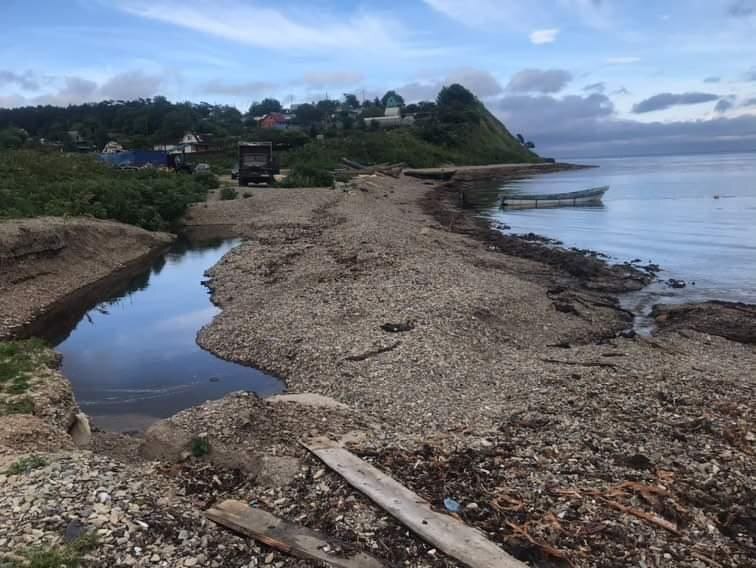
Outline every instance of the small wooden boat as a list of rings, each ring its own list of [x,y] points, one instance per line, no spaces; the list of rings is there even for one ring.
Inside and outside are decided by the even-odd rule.
[[[588,205],[600,203],[604,194],[609,190],[609,186],[603,186],[574,192],[550,194],[538,194],[528,195],[506,196],[502,199],[501,206],[507,208],[539,208],[569,206]]]

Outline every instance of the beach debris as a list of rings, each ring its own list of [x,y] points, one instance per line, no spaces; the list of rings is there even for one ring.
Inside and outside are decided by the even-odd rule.
[[[466,524],[455,516],[435,512],[427,501],[375,467],[343,448],[337,446],[327,439],[317,439],[304,444],[306,448],[347,481],[351,486],[364,494],[428,543],[470,568],[524,568],[524,564],[508,554],[477,529]]]
[[[372,350],[367,351],[363,353],[355,355],[347,356],[344,360],[356,362],[365,360],[374,356],[391,351],[397,348],[401,343],[400,341],[396,341],[390,345]]]
[[[444,505],[447,511],[454,513],[458,513],[460,510],[460,503],[455,500],[448,497],[444,499]]]
[[[415,327],[413,320],[407,320],[406,322],[396,323],[386,323],[381,325],[381,329],[386,332],[393,333],[399,333],[412,331]]]
[[[554,364],[558,364],[574,366],[597,367],[609,368],[616,371],[618,367],[616,364],[604,362],[594,362],[590,361],[586,362],[573,361],[559,360],[548,358],[540,358],[544,362]]]
[[[221,525],[246,535],[274,549],[298,558],[324,562],[330,565],[343,568],[381,568],[383,564],[371,556],[360,552],[349,555],[341,555],[341,546],[322,535],[304,527],[290,523],[272,514],[257,508],[252,508],[242,502],[234,500],[227,500],[209,509],[205,513],[208,518]]]
[[[665,283],[667,286],[676,289],[681,289],[686,287],[686,282],[682,280],[671,278],[669,278]]]

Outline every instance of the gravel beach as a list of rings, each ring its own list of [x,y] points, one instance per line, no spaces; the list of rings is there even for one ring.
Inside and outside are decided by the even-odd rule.
[[[213,298],[223,311],[197,335],[200,345],[220,356],[281,376],[293,394],[266,400],[241,392],[182,412],[151,427],[142,437],[94,431],[89,447],[56,452],[49,436],[0,446],[0,505],[8,514],[0,526],[0,549],[20,559],[32,542],[58,546],[74,531],[95,531],[100,543],[86,558],[86,566],[310,566],[220,528],[203,518],[204,509],[224,499],[236,499],[341,540],[340,550],[363,550],[390,566],[455,567],[460,565],[415,537],[306,451],[299,441],[325,435],[395,477],[443,512],[448,498],[460,505],[456,514],[514,556],[534,566],[749,566],[756,555],[756,434],[754,430],[756,355],[753,345],[721,337],[722,315],[713,326],[696,325],[691,314],[649,337],[632,334],[632,316],[620,308],[614,295],[643,286],[649,275],[631,266],[610,267],[596,258],[494,233],[457,206],[457,188],[409,178],[362,177],[335,189],[249,188],[250,197],[193,205],[186,219],[190,231],[219,231],[245,240],[207,273]],[[31,471],[11,472],[16,460],[32,454],[42,458]],[[208,451],[191,455],[198,439]]]

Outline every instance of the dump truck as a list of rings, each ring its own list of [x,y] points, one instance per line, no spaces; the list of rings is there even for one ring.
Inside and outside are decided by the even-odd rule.
[[[240,142],[239,147],[238,186],[245,186],[251,183],[272,183],[276,174],[280,171],[273,155],[273,146],[272,142]]]

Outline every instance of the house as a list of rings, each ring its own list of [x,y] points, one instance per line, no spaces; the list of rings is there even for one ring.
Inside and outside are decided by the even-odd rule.
[[[175,144],[157,144],[153,146],[153,151],[160,151],[169,153],[172,152],[180,152],[179,145]]]
[[[71,130],[66,132],[71,142],[76,145],[87,143],[86,142],[85,138],[80,134],[78,130]]]
[[[274,112],[266,115],[259,121],[260,128],[267,129],[284,129],[288,128],[288,118],[285,114],[281,113]]]
[[[103,154],[110,154],[121,153],[125,151],[124,147],[120,143],[110,140],[104,147],[102,151]]]
[[[382,128],[391,128],[405,126],[411,126],[415,121],[414,116],[408,116],[402,117],[401,106],[398,100],[391,95],[387,100],[387,102],[383,117],[376,117],[365,120],[369,123],[375,122]]]
[[[185,153],[189,153],[204,152],[209,150],[210,146],[209,142],[204,138],[198,134],[190,131],[184,135],[178,145],[177,149],[182,151]]]

